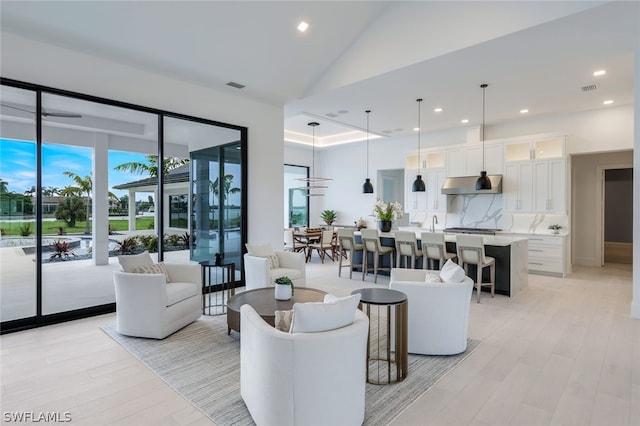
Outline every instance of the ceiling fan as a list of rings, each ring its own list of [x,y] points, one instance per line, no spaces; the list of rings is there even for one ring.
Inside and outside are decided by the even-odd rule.
[[[50,117],[73,118],[81,118],[83,115],[75,113],[59,112],[48,112],[42,107],[42,117]],[[1,105],[8,108],[21,111],[30,113],[35,114],[35,111],[33,111],[10,105],[2,103]]]

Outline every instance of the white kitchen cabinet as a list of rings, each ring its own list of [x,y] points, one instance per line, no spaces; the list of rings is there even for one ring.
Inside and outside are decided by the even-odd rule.
[[[453,177],[466,176],[466,154],[464,148],[446,149],[446,177]]]
[[[484,167],[483,164],[483,150],[482,145],[478,146],[450,149],[446,151],[446,177],[472,176],[479,175],[481,171],[486,170],[489,175],[503,174],[503,144],[492,143],[494,144],[485,144],[484,155]]]
[[[561,276],[565,275],[567,271],[566,264],[566,238],[563,236],[540,236],[536,235],[528,237],[528,269],[530,273],[537,273]]]
[[[533,162],[534,172],[534,187],[533,208],[534,212],[545,213],[566,214],[565,176],[566,174],[565,159],[556,159],[554,160],[538,160]]]
[[[523,161],[521,162],[508,163],[504,165],[503,182],[503,199],[505,211],[523,213],[533,211],[534,183],[533,179],[534,171],[532,161]]]
[[[446,172],[444,167],[438,168],[428,169],[426,176],[426,186],[427,190],[426,195],[426,210],[437,212],[446,212],[446,208],[447,196],[442,193],[441,189],[444,183],[446,176]]]
[[[566,145],[565,136],[556,136],[558,137],[540,138],[531,140],[508,143],[504,144],[504,161],[506,162],[530,160],[541,159],[564,158]]]

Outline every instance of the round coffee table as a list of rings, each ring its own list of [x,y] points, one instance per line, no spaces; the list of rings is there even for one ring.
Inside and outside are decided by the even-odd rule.
[[[237,294],[228,299],[227,306],[227,312],[228,334],[233,330],[240,332],[240,307],[245,304],[252,306],[259,315],[268,323],[273,327],[275,323],[275,310],[291,310],[294,303],[315,302],[322,302],[327,293],[317,289],[302,287],[296,287],[292,298],[286,301],[276,300],[273,287],[263,288],[245,291]]]

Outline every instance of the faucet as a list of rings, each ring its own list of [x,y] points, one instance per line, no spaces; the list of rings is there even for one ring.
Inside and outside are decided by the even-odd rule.
[[[431,228],[431,232],[435,232],[435,224],[438,224],[438,220],[436,215],[433,215],[432,220]]]

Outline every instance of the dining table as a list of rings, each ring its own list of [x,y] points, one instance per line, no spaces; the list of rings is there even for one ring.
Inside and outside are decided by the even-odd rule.
[[[323,230],[322,228],[310,228],[312,229],[298,230],[294,231],[294,237],[295,243],[299,243],[300,245],[304,245],[304,251],[306,262],[310,261],[311,255],[309,245],[314,243],[318,243],[321,239]]]

